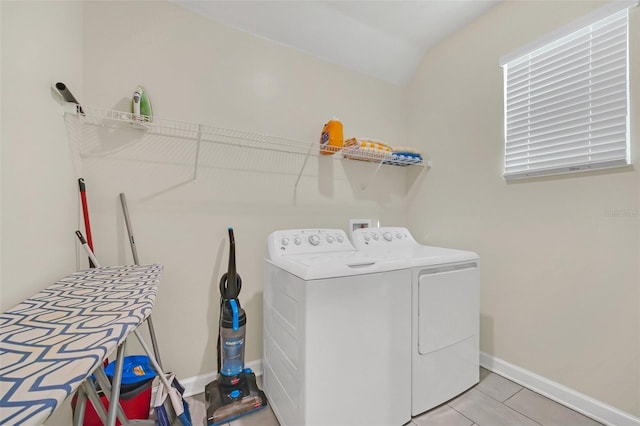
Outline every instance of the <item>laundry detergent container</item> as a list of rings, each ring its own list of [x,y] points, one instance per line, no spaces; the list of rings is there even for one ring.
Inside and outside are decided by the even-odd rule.
[[[122,383],[120,389],[120,404],[128,419],[132,420],[137,419],[148,419],[149,417],[153,379],[156,375],[150,364],[148,357],[136,355],[125,357],[123,368]],[[91,402],[87,400],[83,425],[86,426],[102,426],[103,424],[98,415]],[[105,373],[112,382],[115,365],[114,361],[105,368]],[[102,390],[98,389],[98,393],[106,412],[109,407],[109,403]],[[75,416],[77,394],[72,398],[72,408]],[[115,425],[121,425],[119,419]],[[97,386],[93,380],[94,386]]]

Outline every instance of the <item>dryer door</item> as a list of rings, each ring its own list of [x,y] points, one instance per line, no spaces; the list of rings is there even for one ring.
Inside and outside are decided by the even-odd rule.
[[[424,355],[455,344],[477,334],[479,330],[479,275],[477,264],[473,263],[420,270],[418,278],[418,352]]]

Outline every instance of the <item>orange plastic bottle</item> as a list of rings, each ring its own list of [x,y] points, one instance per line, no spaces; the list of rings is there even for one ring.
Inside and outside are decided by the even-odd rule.
[[[320,140],[320,152],[324,155],[331,155],[341,150],[344,144],[343,131],[343,124],[335,117],[324,125]]]

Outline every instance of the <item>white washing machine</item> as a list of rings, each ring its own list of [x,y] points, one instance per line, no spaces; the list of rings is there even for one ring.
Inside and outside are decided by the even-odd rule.
[[[368,228],[354,230],[352,237],[354,246],[364,253],[376,256],[410,260],[411,266],[412,300],[411,389],[411,414],[416,416],[447,401],[478,383],[479,379],[479,257],[474,252],[426,246],[418,244],[406,228],[396,227]]]
[[[343,230],[323,229],[277,230],[268,237],[267,256],[264,263],[264,330],[263,386],[270,404],[280,424],[284,426],[303,425],[313,426],[346,425],[403,425],[411,420],[411,390],[409,385],[411,372],[411,313],[409,308],[411,301],[411,272],[406,261],[379,259],[356,251]]]

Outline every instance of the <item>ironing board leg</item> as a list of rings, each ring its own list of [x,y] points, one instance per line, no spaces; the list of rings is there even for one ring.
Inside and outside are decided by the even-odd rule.
[[[111,392],[110,402],[106,426],[115,426],[116,422],[116,416],[119,406],[120,390],[122,379],[122,371],[124,363],[126,339],[119,346],[117,350],[117,356]]]
[[[78,388],[77,394],[76,407],[74,411],[73,426],[82,426],[83,423],[87,399],[87,395],[82,386]]]
[[[90,380],[85,380],[81,385],[86,394],[86,395],[91,402],[98,416],[104,425],[107,418],[107,413],[93,385]]]
[[[167,389],[171,389],[172,386],[167,379],[163,371],[158,363],[155,359],[148,347],[146,343],[136,328],[133,332],[136,337],[141,345],[143,349],[148,356],[149,360],[157,374],[157,376],[163,384]]]
[[[146,320],[147,322],[153,350],[154,354],[156,360],[162,369],[162,364],[159,351],[154,328],[152,320],[151,315],[149,315]]]
[[[94,371],[94,375],[98,384],[103,391],[105,396],[111,395],[112,387],[107,376],[103,368],[99,368]],[[128,424],[129,420],[126,415],[122,407],[118,402],[116,409],[117,411],[117,417],[123,425]],[[111,402],[108,403],[111,404]]]

